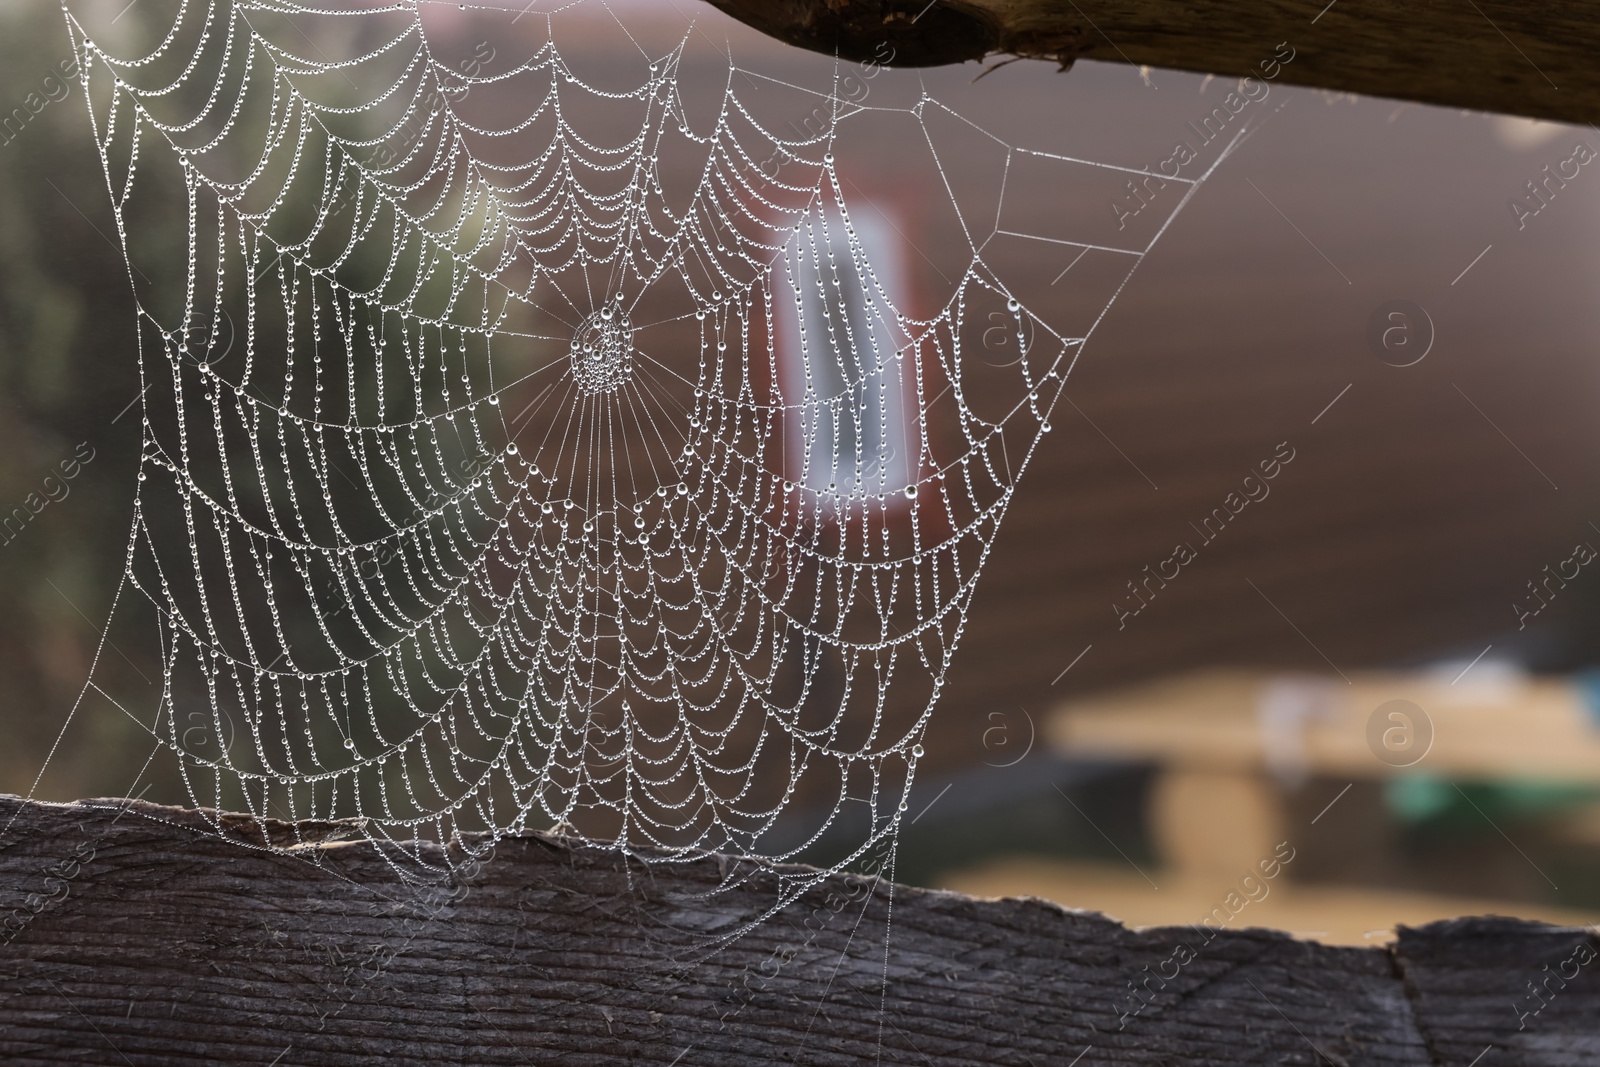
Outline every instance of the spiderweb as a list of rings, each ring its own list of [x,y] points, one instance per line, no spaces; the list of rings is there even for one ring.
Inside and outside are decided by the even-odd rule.
[[[939,153],[949,131],[976,128],[913,82],[898,99],[849,100],[832,79],[806,88],[736,65],[688,64],[689,35],[658,55],[639,45],[626,82],[582,77],[557,45],[565,9],[527,15],[542,35],[524,53],[474,65],[438,55],[419,4],[281,0],[143,0],[138,33],[67,13],[138,311],[143,442],[126,574],[112,615],[152,619],[164,672],[155,716],[120,703],[174,759],[192,803],[282,818],[355,818],[422,864],[437,855],[412,843],[553,826],[667,859],[710,849],[777,859],[800,855],[836,825],[847,800],[864,805],[866,830],[841,863],[894,835],[985,559],[1083,341],[1200,179],[1168,177],[1137,238],[1111,230],[1102,199],[1061,223],[1110,236],[1035,238],[1105,265],[1103,284],[1084,287],[1081,329],[1032,313],[991,268],[984,248],[1011,231],[955,209],[965,264],[934,299],[912,295],[916,265],[893,214],[870,210],[842,164],[853,127],[886,120],[914,127],[945,209],[960,199]],[[989,140],[1001,197],[1029,165],[1120,186],[1151,174]],[[100,657],[89,689],[115,701]]]

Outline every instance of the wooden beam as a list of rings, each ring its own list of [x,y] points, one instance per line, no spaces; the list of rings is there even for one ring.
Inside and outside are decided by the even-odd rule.
[[[1507,920],[1472,920],[1405,931],[1392,948],[1328,948],[1264,930],[1126,929],[1103,917],[1029,900],[985,901],[843,876],[711,954],[706,946],[763,913],[776,896],[775,871],[721,857],[654,865],[535,833],[500,842],[491,860],[441,885],[408,885],[374,845],[327,824],[302,828],[303,845],[273,850],[264,843],[295,841],[293,827],[234,819],[218,834],[210,814],[119,800],[52,805],[0,799],[0,1060],[9,1063],[330,1065],[655,1064],[685,1067],[762,1064],[1108,1065],[1463,1064],[1494,1048],[1494,1062],[1550,1067],[1583,1062],[1600,1043],[1600,977],[1589,932]],[[1552,982],[1538,1000],[1524,986]]]
[[[1588,124],[1600,120],[1600,1],[1520,5],[1503,0],[1386,0],[1189,0],[799,0],[707,0],[722,11],[788,43],[858,61],[893,59],[891,65],[939,65],[1006,55],[1053,60],[1066,67],[1079,57],[1208,73],[1229,79],[1260,74],[1281,42],[1293,49],[1294,61],[1281,65],[1282,81],[1316,88]]]

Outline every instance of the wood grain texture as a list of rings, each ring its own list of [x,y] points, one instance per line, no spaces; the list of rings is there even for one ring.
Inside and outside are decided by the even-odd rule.
[[[737,863],[719,856],[667,867],[623,860],[614,852],[532,834],[500,843],[490,860],[448,885],[408,887],[372,844],[336,839],[340,827],[314,827],[316,842],[274,852],[262,847],[262,830],[240,821],[220,837],[203,813],[112,799],[51,806],[3,798],[0,872],[0,1060],[9,1064],[617,1064],[742,1065],[766,1063],[1099,1064],[1465,1064],[1486,1045],[1516,1051],[1494,1063],[1577,1064],[1600,1035],[1600,981],[1581,975],[1519,1033],[1510,991],[1566,957],[1588,933],[1504,920],[1476,920],[1406,932],[1395,950],[1328,948],[1264,930],[1224,931],[1208,943],[1194,928],[1130,931],[1103,917],[1029,900],[986,901],[842,877],[708,957],[703,946],[758,914],[775,898],[775,874],[749,865],[738,889],[707,895]],[[1148,1004],[1134,1013],[1129,986],[1160,970],[1175,976],[1149,982]],[[278,824],[266,836],[289,841],[293,828]],[[1182,944],[1194,957],[1171,963]]]
[[[1352,0],[1253,0],[1246,4],[1212,0],[1180,3],[1169,0],[934,0],[707,0],[722,11],[788,43],[858,61],[882,60],[891,48],[895,65],[923,66],[977,60],[996,54],[1052,60],[1066,67],[1080,57],[1217,74],[1223,77],[1257,76],[1279,42],[1289,42],[1298,57],[1283,70],[1284,81],[1304,86],[1581,123],[1600,121],[1600,68],[1591,60],[1600,44],[1600,4],[1589,2],[1519,5],[1504,2],[1456,3],[1439,0],[1369,3]]]

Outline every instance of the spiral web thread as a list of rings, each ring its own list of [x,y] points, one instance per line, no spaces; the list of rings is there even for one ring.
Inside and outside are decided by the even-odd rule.
[[[417,842],[558,826],[663,860],[715,849],[777,860],[801,854],[834,826],[847,798],[865,803],[870,827],[840,863],[893,838],[982,565],[1084,337],[1061,336],[1023,308],[986,266],[979,234],[946,302],[919,314],[902,303],[866,240],[878,220],[856,216],[832,154],[842,129],[877,108],[847,103],[833,87],[797,91],[827,122],[794,136],[763,122],[740,88],[776,82],[730,63],[715,120],[689,117],[680,90],[684,49],[638,58],[636,83],[619,91],[584,83],[552,41],[503,71],[468,73],[434,55],[416,3],[172,0],[157,45],[131,58],[99,43],[67,12],[138,310],[144,446],[124,584],[112,616],[143,603],[156,620],[164,671],[159,712],[134,716],[175,759],[193,803],[283,818],[361,817],[390,853],[437,863]],[[1001,320],[1024,353],[1000,370],[1008,400],[984,412],[967,399],[971,336]],[[497,127],[472,118],[469,97],[509,89],[522,101],[522,121]],[[141,231],[141,204],[178,196],[188,234]],[[673,189],[662,160],[690,154],[700,162],[688,186]],[[959,116],[924,92],[900,119]],[[1150,248],[1058,243],[1120,256],[1128,275]],[[610,133],[585,134],[587,113],[627,114]],[[782,816],[800,804],[816,814],[797,835]],[[1162,231],[1200,182],[1179,182]],[[183,287],[158,284],[184,247]]]

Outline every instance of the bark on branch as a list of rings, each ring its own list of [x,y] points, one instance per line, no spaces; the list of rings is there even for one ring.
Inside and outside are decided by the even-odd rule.
[[[219,837],[203,813],[119,800],[43,806],[0,797],[0,1061],[10,1064],[214,1065],[667,1064],[689,1067],[775,1063],[1017,1065],[1466,1065],[1492,1046],[1482,1064],[1573,1065],[1591,1061],[1600,1041],[1600,977],[1589,932],[1504,920],[1467,920],[1405,932],[1393,950],[1324,947],[1267,931],[1128,930],[1101,916],[1028,900],[985,901],[841,877],[709,956],[704,946],[767,909],[776,894],[772,869],[748,866],[740,889],[710,893],[740,866],[726,857],[654,866],[538,834],[503,841],[489,861],[444,885],[409,886],[371,843],[337,840],[345,826],[310,826],[288,850],[261,847],[298,839],[291,826],[234,819]]]
[[[1296,49],[1297,61],[1283,69],[1285,81],[1318,88],[1582,123],[1600,122],[1600,2],[1593,0],[1555,4],[1515,4],[1502,0],[1461,3],[1450,0],[1372,3],[1354,0],[1066,0],[713,0],[707,3],[781,41],[857,61],[892,59],[892,65],[938,65],[1005,55],[1053,60],[1065,67],[1080,57],[1241,77],[1253,73],[1281,41]]]

